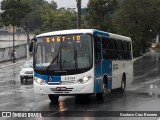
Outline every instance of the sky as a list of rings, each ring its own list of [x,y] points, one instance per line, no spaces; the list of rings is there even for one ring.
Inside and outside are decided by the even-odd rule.
[[[76,0],[53,0],[54,1],[57,3],[58,7],[59,8],[63,7],[68,8],[77,8],[77,5]],[[82,6],[81,4],[82,8],[88,7],[87,6],[87,4],[89,0],[81,0]],[[52,0],[47,0],[45,1],[51,2]],[[0,0],[1,3],[2,0]]]
[[[54,1],[57,3],[58,7],[59,8],[63,7],[70,8],[77,8],[77,5],[76,0],[53,0]],[[89,0],[81,0],[82,6],[81,4],[82,8],[85,8],[86,7]],[[48,2],[53,1],[51,0],[47,0]]]

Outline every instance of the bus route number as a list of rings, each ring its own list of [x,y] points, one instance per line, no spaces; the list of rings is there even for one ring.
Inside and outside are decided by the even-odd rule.
[[[75,77],[65,77],[64,79],[67,81],[75,81]]]

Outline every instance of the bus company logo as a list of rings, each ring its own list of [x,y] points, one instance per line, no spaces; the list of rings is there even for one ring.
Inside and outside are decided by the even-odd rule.
[[[52,81],[52,79],[53,78],[49,77],[49,81]]]
[[[2,117],[11,117],[11,112],[2,112]]]

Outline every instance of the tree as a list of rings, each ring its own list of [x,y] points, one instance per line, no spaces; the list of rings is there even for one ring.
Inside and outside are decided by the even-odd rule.
[[[58,9],[53,11],[51,8],[46,7],[43,12],[43,19],[44,23],[42,29],[42,31],[60,30],[65,29],[69,29],[76,28],[76,11],[75,13],[74,9],[68,8],[67,9],[63,8]]]
[[[15,26],[19,26],[21,21],[26,15],[27,14],[30,12],[30,8],[28,3],[27,0],[3,0],[1,3],[1,8],[2,12],[1,15],[3,23],[7,26],[11,24],[13,27],[13,51],[15,51],[14,48],[14,28]],[[13,64],[15,61],[15,56],[13,53]]]
[[[54,10],[57,9],[57,3],[53,1],[52,2],[51,0],[50,5]]]
[[[87,14],[86,18],[88,25],[89,28],[94,28],[103,30],[108,31],[113,31],[112,24],[112,17],[118,7],[118,3],[117,0],[100,0],[102,1],[96,0],[90,0],[87,7],[88,15]]]
[[[1,8],[2,12],[1,15],[2,19],[5,24],[5,25],[9,25],[10,24],[14,26],[17,26],[15,25],[19,26],[21,21],[26,15],[26,14],[30,12],[30,7],[27,1],[28,0],[3,0],[1,3]]]
[[[160,5],[160,0],[124,0],[124,1],[121,7],[114,16],[113,20],[114,22],[114,26],[116,30],[117,33],[131,37],[133,41],[133,45],[134,55],[136,56],[140,54],[142,51],[142,53],[145,52],[148,46],[148,45],[151,41],[156,35],[159,30],[160,22],[160,10],[158,6]]]
[[[2,28],[4,26],[2,21],[1,14],[0,12],[0,28]]]

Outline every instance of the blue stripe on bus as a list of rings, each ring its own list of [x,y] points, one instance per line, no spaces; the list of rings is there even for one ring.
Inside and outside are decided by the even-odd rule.
[[[49,82],[56,82],[54,83],[59,82],[61,81],[61,76],[52,76],[42,75],[35,73],[34,72],[34,76],[41,79],[46,81],[46,83]]]
[[[112,89],[112,81],[111,77],[108,81],[108,87],[107,85],[108,89]]]
[[[93,34],[94,35],[99,35],[109,37],[109,33],[96,30],[95,30]]]
[[[112,76],[112,61],[110,60],[104,60],[102,63],[102,69],[100,64],[95,67],[95,93],[101,92],[102,90],[103,75],[107,74],[105,75],[110,76]],[[112,89],[112,78],[110,77],[108,77],[108,82],[107,87],[108,89]]]
[[[46,75],[41,75],[34,72],[34,77],[36,77],[42,79],[46,81],[48,81],[48,76]]]

